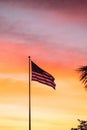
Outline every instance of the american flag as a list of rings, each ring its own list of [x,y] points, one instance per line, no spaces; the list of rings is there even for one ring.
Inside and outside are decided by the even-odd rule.
[[[32,61],[31,60],[32,72],[32,80],[35,81],[39,82],[46,85],[50,86],[55,89],[56,85],[54,81],[55,79],[52,75],[42,69],[38,66]]]

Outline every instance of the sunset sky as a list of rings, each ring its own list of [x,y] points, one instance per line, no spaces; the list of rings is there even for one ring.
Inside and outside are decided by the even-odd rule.
[[[75,70],[82,65],[87,65],[87,0],[0,0],[0,130],[28,130],[28,117],[29,113],[28,110],[29,106],[28,101],[28,75],[28,56],[31,56],[31,60],[35,62],[39,66],[51,74],[55,77],[56,89],[55,90],[48,86],[41,84],[37,82],[31,81],[31,94],[32,126],[32,130],[71,130],[69,129],[78,125],[77,119],[87,120],[87,92],[84,88],[83,84],[79,80],[79,75]]]

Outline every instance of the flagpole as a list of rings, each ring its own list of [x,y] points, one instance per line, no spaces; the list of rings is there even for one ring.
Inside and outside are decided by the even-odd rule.
[[[31,130],[31,94],[30,81],[30,56],[28,57],[29,59],[29,130]]]

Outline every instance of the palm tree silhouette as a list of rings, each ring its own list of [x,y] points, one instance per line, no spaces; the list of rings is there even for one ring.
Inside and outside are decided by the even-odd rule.
[[[81,73],[80,77],[80,81],[82,81],[82,83],[83,83],[85,88],[87,89],[87,66],[82,66],[76,70]]]

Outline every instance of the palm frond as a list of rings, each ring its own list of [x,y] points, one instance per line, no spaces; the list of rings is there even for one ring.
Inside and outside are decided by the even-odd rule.
[[[87,73],[87,66],[82,66],[78,68],[77,71],[80,72],[85,72],[86,71]]]
[[[87,72],[86,74],[85,72],[81,74],[80,79],[81,80],[86,80],[87,76]]]
[[[82,81],[82,83],[83,83],[85,88],[87,88],[87,66],[82,66],[76,70],[81,73],[80,77],[80,81]]]

